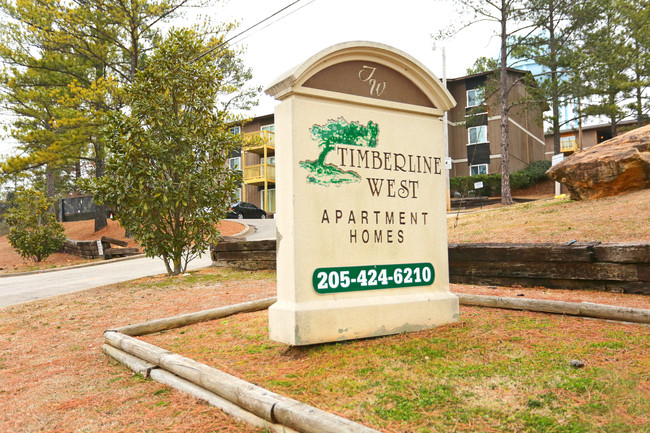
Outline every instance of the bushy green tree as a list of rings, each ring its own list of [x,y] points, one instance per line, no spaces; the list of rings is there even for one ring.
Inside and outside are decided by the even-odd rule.
[[[109,152],[106,177],[92,180],[88,185],[96,200],[109,205],[120,222],[143,247],[147,256],[163,258],[169,275],[185,272],[188,262],[205,251],[211,242],[216,242],[218,234],[217,223],[223,217],[240,181],[240,174],[228,168],[227,161],[230,152],[241,145],[240,137],[230,133],[228,125],[233,119],[218,103],[225,86],[224,71],[218,67],[223,56],[233,53],[216,50],[201,57],[212,46],[219,43],[221,39],[202,40],[195,31],[185,29],[173,31],[155,50],[149,59],[147,68],[137,74],[132,85],[127,88],[127,102],[131,109],[129,113],[114,113],[108,117],[105,133]]]
[[[32,171],[41,167],[47,167],[48,194],[54,196],[54,174],[72,166],[75,161],[89,161],[87,167],[98,178],[104,176],[106,152],[104,136],[100,133],[105,113],[125,108],[121,93],[146,63],[149,52],[160,37],[162,24],[181,17],[187,8],[210,6],[213,0],[143,0],[115,1],[93,0],[75,1],[53,0],[24,1],[20,0],[0,0],[0,18],[3,23],[3,30],[0,34],[0,59],[5,67],[4,73],[0,73],[1,102],[5,109],[14,115],[13,128],[14,137],[20,142],[19,153],[0,165],[0,172]],[[98,206],[95,221],[95,232],[106,226],[106,208]],[[226,24],[225,31],[234,28],[234,24]]]
[[[15,199],[16,207],[9,209],[5,218],[10,227],[8,238],[9,242],[20,254],[24,258],[30,258],[37,262],[41,261],[62,248],[66,239],[63,226],[57,222],[55,216],[47,210],[51,203],[41,192],[32,189],[23,189],[16,192]]]

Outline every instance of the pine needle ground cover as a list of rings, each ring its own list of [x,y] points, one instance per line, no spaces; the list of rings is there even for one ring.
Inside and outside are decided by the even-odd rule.
[[[293,349],[268,340],[266,312],[242,315],[145,337],[148,341],[219,368],[270,389],[389,432],[431,431],[614,432],[650,432],[650,327],[527,312],[461,306],[461,319],[458,323],[418,333]],[[101,352],[102,332],[109,328],[265,298],[276,294],[274,272],[238,272],[210,267],[183,277],[153,277],[89,290],[0,309],[0,431],[205,432],[239,432],[258,431],[187,395],[136,375]],[[558,200],[544,209],[558,212],[536,215],[525,205],[459,217],[487,218],[500,229],[490,231],[489,242],[523,241],[542,242],[558,223],[581,218],[570,226],[584,232],[562,231],[560,240],[601,241],[599,233],[610,236],[602,241],[648,241],[650,189],[611,200],[605,199],[585,203]],[[601,292],[451,285],[454,292],[598,303],[650,309],[650,297]],[[469,232],[454,235],[450,228],[450,242],[472,242]],[[547,221],[544,230],[532,235],[528,225]],[[585,367],[577,370],[568,364],[575,359],[585,361]],[[511,219],[522,217],[528,224],[511,224]]]
[[[581,242],[650,242],[650,188],[628,194],[586,201],[573,201],[567,198],[543,200],[476,212],[455,214],[448,218],[448,243],[497,242],[513,243],[566,242],[574,240]]]
[[[426,331],[380,338],[294,348],[268,340],[267,312],[251,313],[146,337],[146,341],[225,371],[271,390],[388,432],[495,432],[499,431],[548,432],[629,432],[650,431],[650,327],[562,316],[462,306],[460,322]],[[571,360],[585,361],[584,369],[571,366]]]

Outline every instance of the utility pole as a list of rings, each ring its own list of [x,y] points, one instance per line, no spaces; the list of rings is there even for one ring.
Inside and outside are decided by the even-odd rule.
[[[442,118],[443,124],[443,137],[445,153],[445,166],[449,156],[449,146],[448,123],[448,113],[446,110]],[[444,45],[438,47],[434,41],[433,50],[440,48],[442,57],[442,83],[445,90],[447,90],[446,61],[446,50]],[[449,169],[445,168],[446,180],[446,201],[447,211],[451,211],[450,190],[450,178]]]

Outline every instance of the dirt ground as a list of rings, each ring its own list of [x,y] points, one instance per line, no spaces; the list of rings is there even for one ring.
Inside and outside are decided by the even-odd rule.
[[[125,237],[125,231],[116,220],[108,220],[108,226],[98,232],[94,232],[94,220],[70,222],[63,223],[66,235],[69,239],[80,240],[99,240],[103,236],[126,240],[129,247],[139,247],[133,239]],[[9,243],[7,237],[4,236],[0,238],[0,274],[7,273],[25,271],[31,270],[34,266],[33,261],[24,259],[17,253]],[[71,265],[88,262],[88,260],[73,255],[62,253],[54,253],[39,264],[39,268],[51,268]],[[224,237],[239,233],[243,229],[243,225],[239,223],[230,221],[222,221],[218,227]]]

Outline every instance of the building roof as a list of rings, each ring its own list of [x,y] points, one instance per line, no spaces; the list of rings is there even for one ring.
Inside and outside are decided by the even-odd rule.
[[[588,131],[602,129],[611,127],[611,123],[609,122],[602,123],[582,126],[582,131]],[[634,125],[638,122],[635,118],[630,120],[624,120],[617,123],[617,127],[622,127]],[[561,129],[560,133],[578,132],[579,128],[571,128],[569,129]],[[553,136],[553,132],[544,133],[546,137]],[[648,123],[647,120],[644,124]]]
[[[448,78],[447,81],[450,82],[462,81],[465,80],[482,76],[486,76],[496,71],[488,71],[469,75],[455,78]],[[513,73],[522,75],[531,74],[530,71],[513,68],[508,67],[507,70]]]

